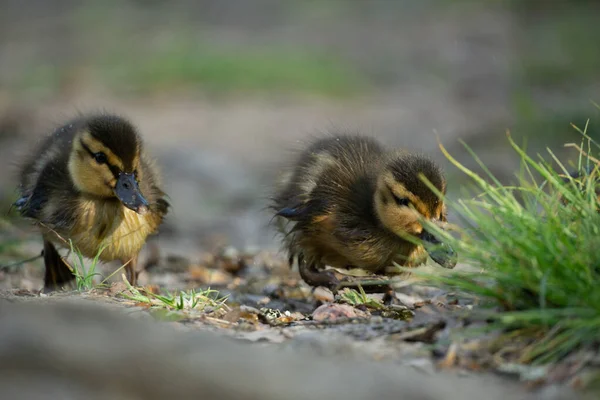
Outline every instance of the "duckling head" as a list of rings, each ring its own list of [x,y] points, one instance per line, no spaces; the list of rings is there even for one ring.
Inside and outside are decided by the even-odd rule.
[[[430,252],[430,256],[439,264],[448,268],[453,268],[456,263],[454,250],[449,246],[440,242],[436,237],[424,229],[420,221],[423,217],[437,223],[446,220],[444,202],[421,180],[422,175],[440,192],[445,194],[446,188],[446,182],[441,169],[431,160],[421,155],[401,153],[393,157],[378,176],[374,196],[375,212],[382,225],[401,238],[409,235],[418,237],[424,241],[439,245],[441,249]]]
[[[138,182],[142,179],[141,158],[141,140],[134,127],[126,120],[117,116],[101,115],[88,118],[74,136],[68,163],[69,173],[77,189],[83,193],[100,198],[117,198],[124,206],[141,214],[145,213],[148,209],[148,202],[141,191]]]

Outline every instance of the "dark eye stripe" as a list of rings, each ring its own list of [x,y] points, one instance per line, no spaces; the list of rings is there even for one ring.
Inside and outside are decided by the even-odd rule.
[[[393,192],[392,188],[388,185],[386,185],[394,200],[398,206],[407,206],[410,204],[410,200],[407,198],[403,198],[399,197]]]
[[[108,163],[106,163],[106,164],[113,175],[116,179],[117,179],[120,172],[119,168],[115,166]],[[83,148],[89,153],[92,158],[96,158],[96,153],[95,153],[81,140],[80,139],[80,143]]]
[[[402,198],[397,196],[396,194],[392,193],[392,195],[395,201],[398,206],[408,206],[410,202],[408,198]]]

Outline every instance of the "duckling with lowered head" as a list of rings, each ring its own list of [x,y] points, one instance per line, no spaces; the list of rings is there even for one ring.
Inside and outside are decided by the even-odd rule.
[[[44,242],[45,281],[44,291],[57,289],[73,280],[74,276],[68,266],[58,253],[55,246],[70,248],[69,239],[75,248],[85,257],[94,258],[102,248],[99,260],[106,262],[117,260],[125,264],[127,280],[134,286],[136,282],[137,257],[148,236],[156,232],[169,208],[164,192],[159,188],[158,174],[144,150],[141,138],[132,124],[122,117],[106,114],[100,114],[79,117],[60,127],[47,137],[30,157],[26,159],[20,170],[20,198],[14,203],[22,216],[34,220],[41,230]]]
[[[315,141],[300,155],[295,166],[274,198],[272,206],[278,218],[291,265],[297,259],[301,278],[310,285],[337,288],[340,282],[332,272],[324,270],[327,265],[338,268],[358,268],[380,275],[395,262],[404,266],[417,266],[426,262],[427,253],[423,247],[405,239],[407,235],[419,237],[424,241],[440,243],[435,237],[425,230],[419,221],[422,217],[440,223],[446,222],[446,210],[443,202],[420,178],[421,173],[443,194],[446,190],[446,182],[441,170],[435,163],[423,155],[413,154],[402,150],[387,152],[373,139],[356,135],[335,135]],[[432,251],[431,257],[445,268],[454,268],[457,256],[447,244],[440,250]]]

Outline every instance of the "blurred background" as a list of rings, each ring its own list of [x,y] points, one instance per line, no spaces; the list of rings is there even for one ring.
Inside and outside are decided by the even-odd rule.
[[[174,206],[159,239],[169,251],[187,253],[224,243],[240,247],[278,248],[264,208],[281,165],[310,137],[331,129],[363,132],[376,137],[389,146],[402,146],[429,153],[447,168],[451,196],[459,196],[466,177],[449,164],[438,149],[436,134],[455,157],[469,166],[476,166],[458,140],[466,141],[502,181],[510,181],[518,170],[518,160],[506,139],[506,129],[534,155],[549,147],[562,157],[576,159],[575,151],[563,148],[564,143],[582,140],[570,123],[583,127],[590,117],[589,133],[596,138],[599,112],[591,101],[597,101],[600,84],[600,4],[589,1],[347,0],[125,0],[85,1],[63,0],[0,0],[0,206],[6,211],[15,197],[14,164],[19,154],[41,136],[79,112],[106,110],[126,115],[139,127],[148,147],[163,169],[165,187]]]

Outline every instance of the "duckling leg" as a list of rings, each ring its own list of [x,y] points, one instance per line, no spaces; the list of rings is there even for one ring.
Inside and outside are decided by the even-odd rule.
[[[129,260],[125,261],[124,264],[126,263],[125,269],[126,277],[129,282],[134,287],[137,283],[138,271],[137,273],[138,255],[137,255],[135,256]]]
[[[314,287],[321,286],[326,287],[333,291],[336,291],[340,283],[339,279],[335,275],[332,271],[320,271],[317,267],[316,263],[309,263],[304,260],[303,257],[299,257],[299,272],[302,279],[309,285]]]
[[[60,289],[65,286],[69,285],[75,280],[75,276],[72,271],[71,267],[64,261],[54,246],[50,241],[44,240],[44,248],[43,252],[45,267],[44,285],[43,292],[48,293]]]

